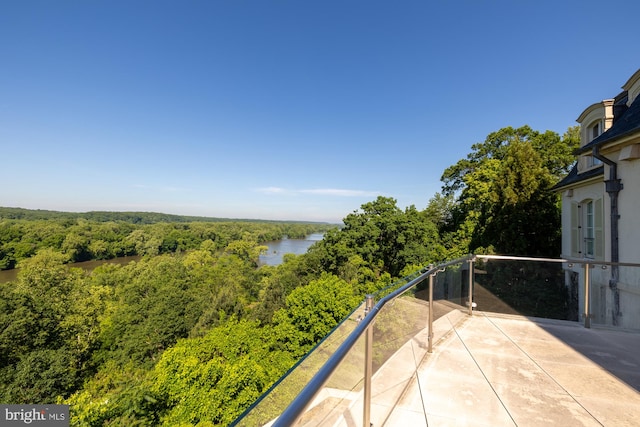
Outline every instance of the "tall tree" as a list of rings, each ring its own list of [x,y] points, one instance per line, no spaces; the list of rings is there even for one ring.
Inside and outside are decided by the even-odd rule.
[[[310,284],[293,290],[286,298],[286,307],[275,312],[273,317],[274,331],[277,340],[281,343],[281,347],[297,357],[301,357],[314,344],[324,337],[362,301],[361,297],[353,294],[353,288],[343,280],[333,275],[325,274],[318,279],[310,282]]]
[[[471,244],[477,247],[493,246],[498,253],[538,256],[558,256],[560,251],[560,213],[557,203],[557,195],[547,190],[553,184],[552,175],[542,166],[541,157],[528,143],[517,141],[511,143],[492,183],[490,191],[490,204],[482,210]]]
[[[574,160],[572,153],[578,143],[575,128],[570,128],[563,138],[550,130],[543,133],[532,130],[528,125],[518,128],[507,127],[488,135],[483,143],[474,144],[466,158],[447,168],[442,175],[444,196],[457,196],[458,203],[452,214],[456,238],[450,243],[458,248],[465,247],[470,252],[480,249],[523,255],[543,255],[554,256],[559,254],[559,236],[560,222],[558,196],[549,192],[551,186],[568,172]]]
[[[228,425],[247,407],[252,403],[280,376],[293,364],[294,360],[287,352],[273,349],[271,343],[270,328],[259,328],[258,323],[244,320],[238,321],[232,318],[227,322],[212,329],[203,337],[182,340],[163,354],[153,371],[154,383],[154,390],[169,408],[162,417],[161,425],[172,426],[213,426]]]
[[[325,268],[337,274],[340,270],[354,255],[358,255],[372,268],[388,273],[396,278],[407,265],[415,264],[420,265],[434,261],[433,256],[437,251],[439,240],[436,226],[428,217],[413,206],[407,207],[404,211],[397,207],[395,199],[380,196],[376,200],[362,205],[361,210],[351,213],[343,220],[345,225],[343,229],[327,233],[321,245],[326,252]]]
[[[0,400],[18,403],[42,403],[54,401],[58,396],[65,396],[74,390],[81,380],[87,353],[86,345],[77,345],[84,339],[84,324],[91,322],[89,318],[74,321],[73,314],[76,310],[78,292],[82,289],[81,285],[82,273],[80,269],[70,269],[66,266],[67,256],[46,248],[20,264],[21,269],[14,290],[3,287],[1,296],[10,298],[8,302],[0,305],[0,349],[4,355],[0,358],[0,377],[4,378],[0,384]]]

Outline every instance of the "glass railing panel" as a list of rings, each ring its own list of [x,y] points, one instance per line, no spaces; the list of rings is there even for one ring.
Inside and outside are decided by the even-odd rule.
[[[365,346],[366,327],[372,328],[373,366],[370,418],[374,425],[384,422],[416,374],[418,368],[428,352],[429,296],[429,275],[418,273],[413,277],[392,284],[375,295],[376,307],[369,317],[365,317],[364,304],[357,309],[280,381],[235,425],[262,426],[271,424],[321,369],[323,381],[313,381],[307,389],[320,390],[306,407],[305,412],[294,425],[326,425],[337,426],[360,425],[363,421]],[[588,311],[591,324],[640,330],[640,265],[597,263],[587,260],[574,260],[523,258],[477,255],[472,264],[467,258],[438,266],[438,274],[433,277],[433,309],[434,331],[438,335],[438,326],[448,325],[443,334],[452,328],[458,316],[468,313],[469,291],[473,289],[474,310],[564,320],[585,320],[584,313]],[[303,393],[292,408],[303,408],[312,393]],[[589,287],[585,286],[585,265],[589,265]],[[294,424],[289,419],[283,415],[278,424]],[[336,351],[341,356],[324,365]],[[323,365],[332,367],[337,365],[334,371],[324,369]],[[419,274],[420,279],[404,286]]]
[[[380,311],[373,326],[373,365],[371,411],[371,422],[375,425],[379,425],[387,418],[409,384],[416,371],[417,367],[426,354],[428,346],[428,328],[429,310],[428,301],[417,298],[413,292],[409,292],[384,305]],[[357,405],[358,414],[362,413],[361,405]]]
[[[429,276],[422,271],[390,285],[375,295],[376,310],[372,313],[372,359],[373,367],[371,405],[371,420],[385,420],[402,395],[428,351],[429,297]],[[365,354],[365,334],[359,337],[315,396],[295,425],[360,425],[363,419]],[[270,425],[289,405],[365,316],[363,304],[329,336],[302,360],[298,365],[233,425],[242,426],[259,426]],[[454,311],[464,311],[468,302],[469,284],[469,263],[464,261],[445,266],[433,279],[434,305],[433,321]],[[413,279],[420,280],[407,289],[406,285]]]
[[[513,259],[484,259],[479,256],[475,263],[473,297],[477,310],[498,313],[567,320],[577,320],[578,306],[575,301],[576,295],[571,296],[562,262],[549,260]]]
[[[371,421],[375,426],[385,421],[395,406],[414,379],[418,368],[427,355],[429,335],[429,278],[427,277],[402,295],[388,302],[380,309],[373,327],[373,366],[371,412]],[[449,266],[433,277],[433,318],[434,322],[451,312],[463,309],[461,302],[468,299],[468,266],[465,271],[464,263]],[[363,405],[359,402],[353,408],[351,415],[357,420],[361,419]]]
[[[383,299],[387,296],[399,290],[407,285],[411,281],[416,279],[422,275],[426,270],[421,270],[414,273],[406,277],[402,278],[379,290],[373,293],[372,294],[374,298],[374,302],[377,303]]]
[[[269,425],[275,418],[279,416],[341,344],[348,335],[353,331],[364,314],[364,304],[362,304],[344,320],[316,347],[305,356],[294,368],[275,385],[261,397],[259,401],[231,425],[236,426],[262,426]],[[331,409],[330,405],[333,404],[337,406],[341,405],[340,399],[333,395],[332,398],[323,403],[323,410],[327,411]],[[363,374],[362,364],[356,372],[361,377],[356,380],[346,380],[347,376],[344,376],[346,382],[361,382]]]
[[[619,278],[616,285],[617,294],[610,288],[612,295],[612,305],[615,309],[617,300],[619,304],[616,319],[617,326],[629,329],[640,330],[640,266],[629,266],[621,265],[619,268]]]
[[[447,266],[443,272],[439,272],[435,277],[434,284],[434,301],[441,302],[434,307],[434,320],[449,312],[452,309],[456,309],[468,307],[469,295],[469,263],[466,261]]]
[[[345,426],[354,425],[352,420],[356,420],[355,425],[360,425],[362,420],[362,401],[364,381],[365,351],[365,336],[361,336],[328,379],[320,391],[314,398],[304,413],[294,425],[299,426]]]
[[[613,311],[613,306],[611,299],[608,295],[614,296],[609,291],[609,282],[611,278],[611,270],[608,266],[589,264],[589,275],[590,280],[589,289],[589,300],[588,300],[590,320],[591,324],[607,325],[614,326],[612,315]],[[580,301],[580,318],[584,319],[586,310],[585,306],[584,287],[584,272],[585,264],[580,264],[577,269],[580,278],[579,285],[580,293],[579,297]],[[611,301],[607,304],[608,299]]]
[[[275,385],[269,390],[245,413],[234,422],[233,426],[260,426],[267,425],[277,417],[291,402],[318,371],[321,367],[354,329],[365,315],[364,302],[328,336]],[[308,421],[310,417],[318,417],[317,413],[322,411],[328,419],[334,417],[332,413],[337,411],[344,410],[348,399],[353,399],[353,393],[361,392],[362,380],[364,374],[363,345],[361,338],[338,367],[326,385],[323,393],[307,409],[308,414],[301,418]],[[416,274],[399,280],[382,289],[374,295],[377,300],[405,285],[420,274]]]
[[[640,326],[640,265],[599,263],[590,264],[589,305],[591,324],[617,328],[639,330]],[[584,287],[584,268],[582,264],[577,270],[580,277],[581,291]],[[581,308],[581,314],[585,311],[583,297]]]

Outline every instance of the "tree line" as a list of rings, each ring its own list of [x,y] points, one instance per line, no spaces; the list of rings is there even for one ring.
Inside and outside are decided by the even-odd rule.
[[[205,218],[201,221],[186,222],[193,217],[168,216],[150,213],[98,213],[80,214],[46,211],[33,211],[11,208],[0,208],[0,270],[15,268],[21,261],[31,257],[43,248],[51,248],[66,255],[69,263],[93,260],[105,260],[125,256],[151,256],[195,249],[205,240],[211,240],[219,250],[228,244],[246,235],[259,242],[281,239],[284,235],[293,238],[302,238],[314,232],[323,232],[336,226],[331,224],[317,223],[266,221],[216,221]],[[155,222],[169,217],[171,221]]]
[[[262,242],[281,232],[293,237],[300,224],[235,223],[165,222],[142,224],[117,220],[102,222],[81,218],[0,219],[0,243],[4,257],[21,268],[17,281],[0,285],[0,401],[11,403],[69,403],[73,426],[147,425],[216,426],[230,423],[363,300],[364,295],[380,290],[427,265],[473,252],[557,256],[560,250],[560,212],[558,196],[549,190],[570,168],[577,143],[577,128],[570,128],[562,137],[552,132],[537,132],[525,126],[501,129],[474,146],[468,156],[444,170],[442,192],[433,196],[423,209],[398,207],[395,198],[379,197],[344,217],[342,227],[326,227],[324,240],[314,244],[305,255],[286,255],[281,266],[257,266]],[[68,265],[68,260],[107,254],[127,254],[126,249],[146,256],[127,265],[106,264],[88,273]]]
[[[80,218],[92,221],[102,222],[121,221],[136,224],[151,224],[163,222],[179,223],[192,222],[241,222],[264,223],[310,223],[305,221],[285,221],[250,219],[237,219],[213,217],[191,216],[169,214],[154,212],[126,212],[104,211],[74,212],[66,212],[36,209],[38,210],[9,207],[0,207],[0,220],[5,219],[51,220],[54,219],[68,219],[73,220]]]

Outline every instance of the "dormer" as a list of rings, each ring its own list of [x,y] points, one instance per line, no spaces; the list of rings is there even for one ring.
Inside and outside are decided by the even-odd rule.
[[[629,106],[636,100],[636,98],[640,96],[640,69],[635,72],[633,76],[623,85],[622,89],[628,93],[628,97],[626,105]]]
[[[581,127],[581,133],[580,148],[588,144],[612,126],[614,118],[614,99],[607,99],[589,106],[578,118],[577,121]],[[594,157],[589,153],[584,153],[578,160],[578,171],[582,172],[602,164],[602,162]]]

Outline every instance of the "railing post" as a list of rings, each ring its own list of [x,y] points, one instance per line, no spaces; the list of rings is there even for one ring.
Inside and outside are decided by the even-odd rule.
[[[474,270],[474,264],[475,258],[473,255],[469,260],[469,287],[468,308],[468,312],[469,316],[473,316],[473,292]]]
[[[584,324],[585,328],[590,328],[590,268],[590,264],[585,262],[584,267],[584,293],[585,291],[584,300]]]
[[[363,427],[370,427],[371,395],[372,366],[373,340],[373,322],[367,328],[365,338],[365,350],[364,383],[363,410]],[[368,294],[365,301],[365,317],[371,311],[374,305],[374,295]]]
[[[428,296],[429,300],[428,309],[429,310],[428,317],[428,353],[432,353],[433,341],[434,332],[433,331],[433,293],[434,277],[437,273],[437,272],[429,275],[429,287]]]

